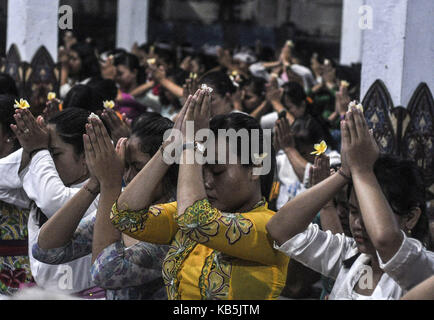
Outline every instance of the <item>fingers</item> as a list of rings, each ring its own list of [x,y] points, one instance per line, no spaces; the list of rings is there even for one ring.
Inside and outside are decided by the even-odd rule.
[[[197,119],[199,118],[202,113],[203,103],[205,95],[205,90],[201,90],[201,89],[197,91],[200,93],[198,93],[196,106],[194,112],[194,118]]]
[[[354,143],[357,139],[358,138],[356,129],[355,124],[354,116],[353,112],[355,111],[350,111],[346,113],[345,118],[345,122],[348,127],[348,129],[350,136],[351,143]]]
[[[86,126],[86,131],[87,135],[89,138],[90,143],[95,153],[99,153],[101,151],[99,146],[97,138],[93,127],[91,123],[87,123]]]
[[[211,93],[207,91],[205,94],[205,95],[202,108],[201,110],[201,114],[208,119],[211,117]]]
[[[357,136],[360,138],[369,138],[369,135],[367,125],[363,115],[361,111],[357,109],[353,111],[353,114],[356,132],[357,132]]]
[[[191,102],[191,100],[193,96],[190,94],[187,99],[184,105],[179,113],[175,123],[174,128],[180,129],[181,126],[184,121],[185,116],[188,109],[188,107]]]
[[[340,122],[341,132],[341,146],[343,150],[345,145],[345,148],[351,144],[351,137],[347,123],[344,119]]]
[[[24,122],[24,121],[20,112],[17,112],[14,116],[14,120],[15,118],[17,128],[20,134],[24,132],[27,128],[27,127]]]
[[[92,166],[95,158],[95,152],[92,146],[89,135],[88,134],[84,134],[83,137],[84,146],[86,162],[87,162],[88,166]]]

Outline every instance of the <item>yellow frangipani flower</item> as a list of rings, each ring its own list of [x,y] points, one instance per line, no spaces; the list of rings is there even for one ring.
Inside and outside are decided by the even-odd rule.
[[[15,101],[14,108],[19,109],[25,109],[30,108],[30,106],[28,102],[27,101],[27,100],[21,98],[19,102],[16,99]]]
[[[56,98],[56,93],[54,92],[49,92],[47,96],[48,101],[52,100]]]
[[[148,65],[152,65],[155,64],[156,60],[155,58],[149,58],[151,59],[147,59],[147,63]]]
[[[104,108],[109,109],[113,109],[115,105],[115,102],[112,100],[108,101],[110,100],[107,100],[103,102],[103,104]]]
[[[341,86],[346,87],[348,88],[349,86],[349,82],[344,80],[343,79],[340,83]]]
[[[315,151],[311,152],[311,154],[320,155],[326,152],[327,148],[327,145],[325,141],[324,140],[319,143],[320,144],[315,144],[314,147]]]

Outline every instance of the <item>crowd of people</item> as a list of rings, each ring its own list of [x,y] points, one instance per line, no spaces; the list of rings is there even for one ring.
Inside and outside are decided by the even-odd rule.
[[[434,267],[433,238],[422,175],[415,162],[381,153],[363,114],[363,106],[353,101],[358,95],[358,75],[345,73],[331,58],[314,53],[307,59],[290,39],[277,51],[260,45],[230,49],[209,47],[199,52],[186,45],[177,49],[161,44],[134,45],[130,52],[122,48],[100,53],[90,40],[80,42],[70,33],[66,33],[57,58],[61,67],[59,93],[48,93],[43,106],[36,106],[19,96],[14,80],[7,74],[0,74],[0,264],[0,296],[11,299],[37,287],[34,298],[65,297],[114,300],[239,299],[434,299]],[[217,134],[221,131],[246,132],[249,143],[243,142],[241,135],[233,140]],[[225,161],[198,161],[197,156],[206,154],[209,149]],[[168,163],[169,150],[180,151],[179,161]],[[254,172],[268,161],[270,169],[261,175]],[[205,128],[209,134],[203,139],[195,139]],[[189,133],[189,121],[193,124],[193,138]],[[227,146],[228,153],[221,155],[222,146]],[[235,163],[229,161],[231,152],[236,157]],[[272,132],[272,139],[267,139],[267,130]]]

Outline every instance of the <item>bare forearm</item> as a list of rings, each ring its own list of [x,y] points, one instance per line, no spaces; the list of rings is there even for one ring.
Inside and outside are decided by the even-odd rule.
[[[405,300],[434,300],[434,276],[432,276],[426,280],[415,287],[407,293],[400,299]]]
[[[285,153],[293,168],[297,176],[300,181],[303,181],[305,171],[307,163],[308,163],[295,148],[290,148],[290,147],[284,149]]]
[[[281,65],[281,62],[280,61],[277,61],[273,62],[266,62],[262,63],[262,66],[267,69],[271,69],[277,67]]]
[[[169,168],[169,165],[164,162],[161,152],[159,150],[146,165],[129,184],[121,194],[118,200],[118,208],[122,210],[139,210],[150,206],[155,198],[154,193],[157,187]]]
[[[115,228],[111,222],[110,218],[110,214],[111,210],[113,204],[119,196],[121,192],[122,186],[120,182],[119,185],[106,188],[107,187],[101,187],[101,194],[98,208],[95,222],[92,245],[92,263],[94,262],[101,252],[103,250],[108,246],[113,243],[121,239],[121,233]]]
[[[250,115],[251,116],[258,120],[259,120],[261,116],[263,116],[268,108],[268,103],[267,101],[263,101]]]
[[[183,88],[177,85],[173,82],[166,78],[162,78],[164,79],[160,80],[160,84],[172,93],[179,98],[183,97]]]
[[[352,172],[352,179],[366,230],[374,246],[382,258],[383,262],[387,262],[396,252],[399,248],[402,242],[402,235],[393,213],[382,191],[373,171],[357,172]]]
[[[137,87],[130,92],[131,95],[135,97],[142,95],[144,93],[150,89],[154,86],[154,84],[151,80],[150,82],[147,82]]]
[[[72,238],[81,220],[91,204],[97,196],[92,194],[86,189],[83,188],[77,193],[60,209],[42,226],[38,239],[38,246],[42,249],[50,249],[62,247],[68,243]],[[85,186],[91,190],[97,190],[98,186],[95,182],[91,181]]]
[[[304,231],[312,221],[316,215],[321,209],[347,182],[340,174],[335,174],[297,196],[282,207],[271,219],[267,225],[267,230],[276,241],[278,244],[282,244],[294,236]]]
[[[320,219],[322,230],[325,231],[329,230],[334,234],[343,233],[343,229],[338,216],[336,208],[334,205],[332,200],[331,200],[321,209],[320,214]]]
[[[178,210],[178,214],[183,214],[186,209],[197,201],[206,198],[206,193],[203,181],[202,166],[198,164],[181,164],[179,168],[178,185],[177,192]],[[184,157],[194,157],[194,150],[186,150],[182,153]],[[185,163],[185,160],[182,162]]]

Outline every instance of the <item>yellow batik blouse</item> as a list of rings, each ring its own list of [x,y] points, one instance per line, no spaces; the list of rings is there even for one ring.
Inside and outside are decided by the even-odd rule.
[[[266,230],[266,224],[275,212],[269,210],[265,200],[258,203],[253,210],[245,213],[224,213],[212,207],[207,199],[196,201],[183,215],[177,216],[177,202],[151,206],[148,210],[118,210],[116,202],[113,206],[110,218],[117,229],[138,240],[160,244],[171,244],[163,263],[163,276],[169,299],[255,299],[259,300],[276,299],[280,294],[285,284],[289,258],[273,248],[273,242]]]

